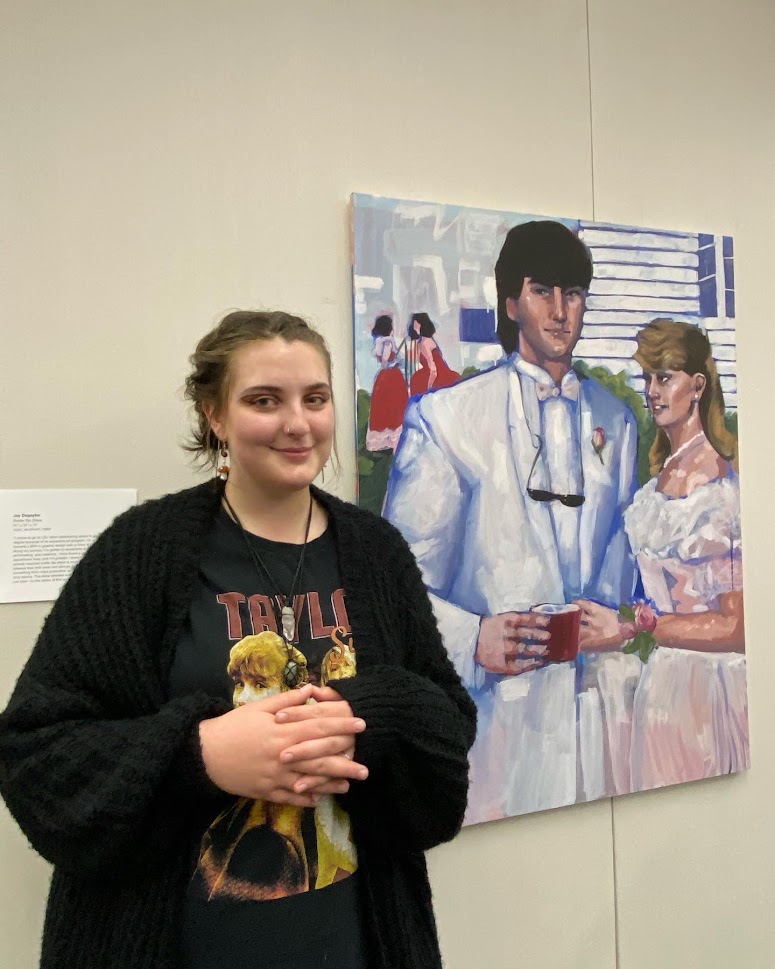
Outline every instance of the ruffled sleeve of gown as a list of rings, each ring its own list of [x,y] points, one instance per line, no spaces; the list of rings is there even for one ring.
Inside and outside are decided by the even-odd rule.
[[[740,515],[739,480],[734,471],[725,477],[700,486],[684,498],[669,498],[656,490],[656,478],[650,480],[636,495],[631,506],[625,514],[625,526],[635,555],[661,560],[673,571],[693,572],[692,590],[707,603],[723,593],[742,589],[742,553]]]

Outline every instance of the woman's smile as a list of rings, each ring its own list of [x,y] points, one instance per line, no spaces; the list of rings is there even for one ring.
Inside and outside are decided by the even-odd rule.
[[[302,448],[294,447],[292,448],[273,448],[274,451],[282,455],[289,460],[301,463],[309,457],[312,452],[312,447],[306,447]]]

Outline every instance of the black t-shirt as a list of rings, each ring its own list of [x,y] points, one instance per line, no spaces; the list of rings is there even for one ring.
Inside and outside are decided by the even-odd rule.
[[[239,798],[213,821],[203,838],[197,867],[187,893],[183,935],[183,953],[185,969],[315,969],[322,966],[350,969],[364,968],[356,853],[348,817],[332,796],[323,796],[315,810]],[[203,690],[239,705],[287,690],[287,680],[336,686],[336,680],[355,674],[356,659],[331,530],[307,544],[303,572],[294,604],[297,637],[290,649],[279,634],[271,597],[278,590],[288,595],[302,547],[247,535],[276,582],[276,587],[256,568],[238,525],[221,509],[203,549],[188,621],[179,642],[169,679],[173,697]]]

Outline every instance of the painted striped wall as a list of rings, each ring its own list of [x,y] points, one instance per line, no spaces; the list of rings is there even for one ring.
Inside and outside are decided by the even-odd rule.
[[[638,365],[631,359],[636,347],[635,335],[642,326],[659,316],[691,322],[704,328],[710,338],[728,410],[737,409],[737,378],[734,303],[733,248],[731,237],[641,229],[588,222],[579,222],[579,235],[591,250],[595,269],[588,297],[584,329],[575,353],[593,365],[603,365],[614,372],[623,371],[630,373],[633,388],[642,389]]]

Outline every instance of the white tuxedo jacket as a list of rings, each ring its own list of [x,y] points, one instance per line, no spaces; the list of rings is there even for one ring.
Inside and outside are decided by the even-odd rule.
[[[485,674],[473,663],[480,618],[512,610],[526,610],[538,603],[566,601],[549,504],[535,501],[527,495],[527,480],[537,451],[533,431],[540,429],[539,402],[534,398],[524,403],[518,374],[511,359],[495,368],[452,387],[411,400],[388,484],[384,515],[402,531],[421,567],[449,654],[468,688],[482,686]],[[580,380],[580,442],[585,498],[580,514],[579,535],[582,595],[614,607],[630,600],[634,585],[634,564],[623,526],[623,511],[630,505],[636,485],[637,430],[631,410],[592,379]],[[604,430],[605,442],[600,459],[593,446],[593,431],[598,427]]]

